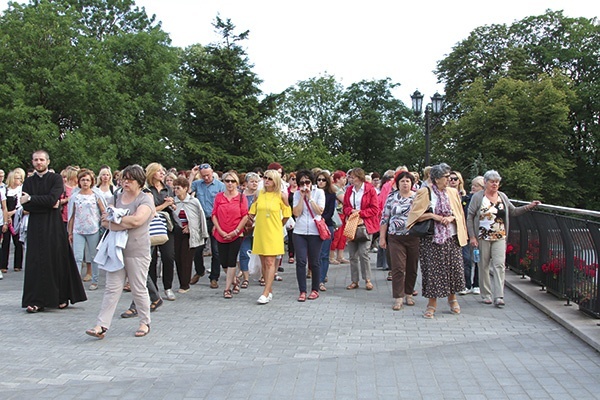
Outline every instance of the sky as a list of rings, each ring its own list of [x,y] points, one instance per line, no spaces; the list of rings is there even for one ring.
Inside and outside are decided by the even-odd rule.
[[[510,24],[529,16],[544,14],[548,8],[554,11],[563,10],[567,17],[600,18],[600,2],[592,0],[524,0],[485,1],[463,0],[445,1],[437,0],[419,1],[375,0],[366,1],[316,0],[291,1],[279,0],[136,0],[136,4],[161,21],[163,30],[169,33],[174,46],[185,47],[196,43],[207,44],[219,40],[212,24],[218,13],[222,19],[231,19],[238,33],[249,29],[249,39],[243,42],[254,71],[263,82],[260,87],[264,93],[278,93],[301,81],[327,74],[335,76],[345,87],[358,81],[390,78],[401,86],[393,91],[396,97],[410,106],[410,95],[418,88],[428,99],[438,90],[442,95],[444,89],[433,73],[437,62],[450,53],[455,45],[466,38],[477,27],[495,24]]]

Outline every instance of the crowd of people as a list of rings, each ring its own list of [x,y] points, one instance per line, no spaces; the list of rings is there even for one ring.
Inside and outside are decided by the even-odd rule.
[[[134,335],[141,338],[150,332],[151,313],[167,301],[176,301],[173,283],[176,271],[179,285],[178,295],[183,295],[206,274],[204,249],[209,249],[211,259],[209,285],[213,290],[223,285],[223,299],[231,299],[250,285],[250,269],[258,271],[262,292],[256,302],[263,305],[273,301],[273,286],[284,263],[295,264],[300,302],[318,299],[325,290],[330,265],[349,264],[351,280],[345,289],[374,288],[369,251],[377,252],[377,268],[389,270],[394,310],[415,305],[416,285],[419,268],[422,276],[421,294],[428,300],[422,317],[434,319],[440,298],[446,298],[451,313],[461,313],[458,295],[479,294],[483,304],[505,305],[503,293],[506,243],[510,215],[517,216],[539,205],[539,200],[516,208],[499,189],[502,176],[494,169],[472,179],[470,192],[466,191],[462,174],[444,163],[424,168],[423,176],[402,166],[382,173],[367,173],[361,168],[332,171],[315,168],[286,173],[281,164],[273,162],[264,170],[215,172],[207,162],[184,171],[168,170],[157,162],[144,167],[134,164],[114,173],[108,165],[100,168],[97,177],[91,169],[69,166],[58,174],[50,169],[50,155],[42,149],[32,155],[32,168],[26,173],[21,167],[10,171],[4,184],[4,171],[0,171],[2,210],[2,242],[0,258],[0,280],[8,270],[10,243],[14,245],[14,272],[25,271],[22,305],[28,313],[38,313],[48,307],[64,308],[87,299],[83,282],[89,282],[88,291],[100,288],[100,269],[105,272],[104,298],[94,327],[85,332],[92,337],[103,338],[109,329],[122,291],[131,291],[134,300],[121,318],[139,317],[140,324]],[[165,297],[159,294],[160,276]],[[225,272],[224,283],[220,281],[221,267]]]

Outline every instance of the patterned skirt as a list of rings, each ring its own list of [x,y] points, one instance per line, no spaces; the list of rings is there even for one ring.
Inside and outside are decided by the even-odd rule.
[[[465,288],[465,283],[462,250],[458,243],[457,239],[454,237],[440,245],[433,242],[432,238],[429,237],[420,239],[420,261],[422,276],[422,295],[426,298],[443,298],[458,292]]]

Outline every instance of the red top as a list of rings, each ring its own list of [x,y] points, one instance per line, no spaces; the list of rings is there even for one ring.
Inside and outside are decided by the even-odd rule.
[[[248,205],[246,197],[242,195],[238,195],[230,199],[226,197],[224,192],[221,192],[216,195],[214,202],[212,216],[216,216],[216,218],[222,231],[227,233],[235,230],[244,216],[248,215]],[[233,241],[242,234],[243,230],[240,230],[239,234],[232,240],[225,240],[215,228],[213,235],[218,242],[225,243]]]
[[[380,212],[378,199],[376,191],[373,185],[367,182],[364,182],[364,193],[361,201],[361,205],[359,215],[363,220],[368,233],[372,234],[379,231],[380,227]],[[344,198],[343,207],[344,214],[348,217],[352,213],[353,209],[350,199],[353,190],[353,186],[349,186],[346,191]]]

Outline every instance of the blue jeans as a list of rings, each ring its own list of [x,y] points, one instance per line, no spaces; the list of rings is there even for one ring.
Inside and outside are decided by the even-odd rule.
[[[467,289],[471,289],[473,287],[479,287],[478,267],[477,263],[472,262],[472,247],[468,244],[462,247],[463,262],[466,287]],[[472,279],[471,274],[474,267],[474,274]]]
[[[333,239],[334,234],[334,230],[335,230],[333,226],[328,226],[331,234],[331,238],[322,242],[320,257],[320,283],[324,283],[326,277],[327,277],[329,266],[330,247]]]
[[[312,273],[312,290],[318,291],[320,282],[320,255],[323,241],[319,235],[301,235],[294,233],[293,238],[294,246],[296,254],[296,273],[300,292],[307,292],[306,275],[306,269],[307,261],[310,262]]]
[[[241,245],[239,254],[240,270],[246,272],[248,271],[248,267],[250,258],[247,252],[251,251],[253,242],[253,236],[245,236],[243,240]]]
[[[100,231],[93,234],[83,234],[73,233],[73,251],[75,258],[76,264],[79,268],[83,262],[85,249],[86,249],[86,244],[90,254],[86,254],[92,265],[92,283],[98,283],[99,271],[97,263],[93,261],[97,251],[96,248],[100,239]]]

